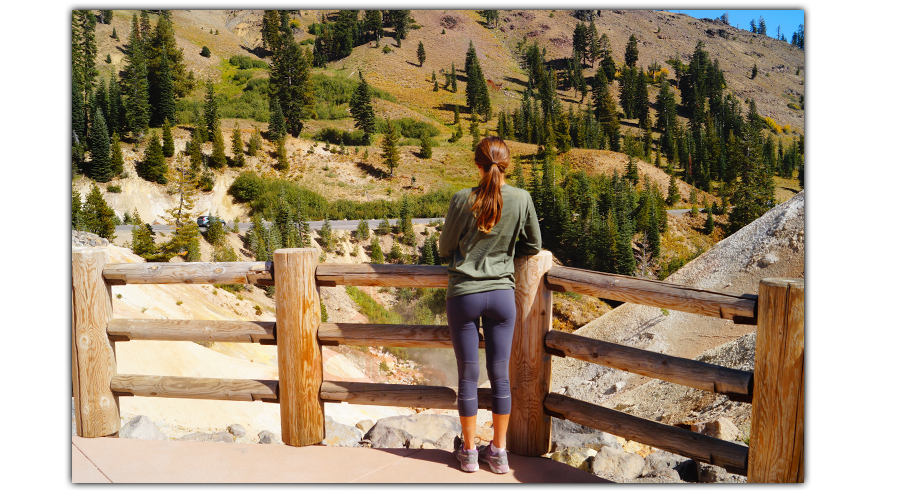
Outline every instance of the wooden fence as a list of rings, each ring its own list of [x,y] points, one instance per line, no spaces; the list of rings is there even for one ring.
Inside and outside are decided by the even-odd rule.
[[[748,482],[803,482],[804,280],[795,279],[765,279],[760,282],[759,295],[737,295],[624,276],[552,265],[551,253],[545,252],[515,259],[517,325],[509,369],[513,403],[507,440],[510,453],[534,457],[550,451],[551,415],[749,476]],[[456,409],[456,391],[449,387],[322,381],[322,345],[341,345],[451,348],[447,326],[321,323],[319,287],[343,285],[391,287],[447,287],[446,267],[318,263],[318,251],[311,249],[277,249],[272,262],[108,264],[105,249],[87,249],[73,252],[72,275],[73,320],[72,371],[77,434],[84,437],[112,436],[119,431],[118,397],[139,396],[280,402],[282,441],[291,446],[315,445],[324,439],[324,402],[346,402],[354,404]],[[552,291],[566,291],[731,320],[736,323],[757,324],[756,372],[745,372],[551,330]],[[551,355],[570,357],[725,395],[736,401],[752,402],[752,426],[749,447],[630,415],[551,392]],[[276,322],[156,320],[113,319],[111,285],[164,283],[275,285]],[[275,380],[220,379],[117,374],[114,343],[131,340],[177,340],[216,342],[251,342],[277,345],[279,378]],[[491,409],[490,389],[478,389],[478,408]]]

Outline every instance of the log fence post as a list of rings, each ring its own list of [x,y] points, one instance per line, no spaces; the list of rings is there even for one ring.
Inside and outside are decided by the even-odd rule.
[[[769,278],[761,281],[759,289],[759,318],[757,334],[748,472],[748,483],[804,483],[804,280],[788,278]]]
[[[315,275],[319,251],[307,248],[278,249],[273,253],[276,313],[276,338],[279,376],[278,389],[280,408],[282,442],[292,446],[306,446],[320,443],[325,437],[324,403],[319,396],[323,378],[322,351],[317,338],[317,330],[321,320],[320,300]]]
[[[552,253],[544,250],[535,255],[515,258],[515,296],[517,315],[510,365],[510,379],[512,406],[508,431],[507,448],[514,454],[525,456],[538,456],[549,452],[551,419],[544,411],[544,398],[549,393],[551,380],[551,357],[545,350],[544,339],[550,329],[552,314],[552,294],[545,284],[545,275],[552,265]]]
[[[72,251],[72,384],[76,421],[76,434],[81,437],[101,437],[115,435],[120,429],[119,400],[110,387],[111,379],[116,373],[116,363],[114,345],[107,336],[107,326],[112,316],[112,303],[111,288],[101,275],[108,260],[108,253],[105,249],[91,248]]]

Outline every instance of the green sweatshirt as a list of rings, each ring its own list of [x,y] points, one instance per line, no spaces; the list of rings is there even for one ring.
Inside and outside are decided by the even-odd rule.
[[[449,279],[447,297],[503,289],[514,289],[514,257],[537,254],[541,249],[541,237],[539,224],[531,197],[527,191],[505,184],[500,187],[503,204],[500,219],[488,234],[477,230],[475,214],[470,210],[475,196],[470,196],[474,188],[463,189],[453,195],[439,240],[439,254],[443,257],[453,257],[448,269]]]

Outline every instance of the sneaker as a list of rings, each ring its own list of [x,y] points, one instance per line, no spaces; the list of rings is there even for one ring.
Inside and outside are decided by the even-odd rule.
[[[464,445],[461,444],[455,455],[460,462],[461,471],[470,472],[474,472],[479,470],[479,464],[478,466],[479,456],[477,450],[468,450],[464,449]]]
[[[487,463],[493,472],[499,474],[504,474],[509,472],[507,453],[505,449],[501,449],[499,452],[495,453],[492,450],[492,442],[479,451],[479,461]]]

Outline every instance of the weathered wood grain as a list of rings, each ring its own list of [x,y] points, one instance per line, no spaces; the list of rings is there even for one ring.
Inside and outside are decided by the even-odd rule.
[[[548,411],[561,418],[608,433],[694,459],[706,463],[719,466],[734,474],[747,475],[747,466],[748,448],[739,444],[707,436],[684,429],[644,419],[562,395],[551,393],[545,398],[544,405]]]
[[[113,377],[110,384],[111,390],[121,395],[151,397],[178,398],[212,400],[255,401],[278,402],[278,380],[203,378],[163,376],[135,375],[121,374]]]
[[[555,291],[569,291],[619,301],[675,310],[708,316],[730,319],[743,324],[756,324],[756,295],[736,295],[713,291],[701,290],[670,283],[560,266],[555,266],[547,275],[548,288]]]
[[[274,334],[275,322],[228,321],[206,320],[137,319],[123,319],[117,318],[111,320],[107,328],[107,332],[111,340],[117,341],[140,340],[171,341],[216,342],[258,343],[262,340],[271,341],[275,339]]]
[[[525,456],[539,456],[549,452],[551,419],[543,410],[543,398],[549,393],[551,381],[551,355],[545,350],[544,339],[550,329],[552,314],[552,293],[545,285],[544,277],[552,266],[552,254],[546,250],[534,255],[515,258],[515,297],[517,317],[510,363],[510,383],[512,403],[508,432],[507,446],[512,453]]]
[[[452,343],[450,338],[449,327],[445,325],[401,325],[334,323],[321,323],[318,330],[318,338],[322,345],[380,346],[393,347],[444,348],[452,348]],[[484,340],[479,342],[479,348],[484,348]]]
[[[413,288],[445,288],[448,284],[448,275],[446,266],[366,264],[335,264],[319,264],[316,270],[316,280],[322,286],[348,285]]]
[[[322,351],[317,338],[317,332],[321,319],[318,287],[315,280],[315,270],[318,263],[318,250],[304,248],[300,249],[279,249],[274,252],[276,321],[277,329],[277,348],[282,439],[285,444],[296,446],[306,446],[320,443],[325,438],[324,404],[319,396],[320,387],[323,380]]]
[[[545,341],[547,347],[557,350],[569,357],[695,388],[727,395],[736,400],[748,402],[752,391],[753,373],[728,368],[621,345],[554,330],[547,334]]]
[[[751,445],[748,482],[759,483],[788,483],[803,482],[804,432],[804,279],[770,278],[760,281],[760,318],[757,336],[755,366],[755,386],[752,406]]]
[[[457,409],[457,392],[453,388],[447,387],[403,385],[399,384],[382,384],[358,382],[344,382],[326,381],[321,384],[321,399],[333,402],[346,402],[350,404],[426,408],[451,409]],[[491,410],[491,388],[478,388],[478,408]]]
[[[272,262],[191,262],[189,263],[132,263],[108,264],[103,271],[104,278],[112,285],[139,284],[250,284],[273,285]]]
[[[107,336],[107,326],[112,316],[112,299],[110,285],[104,281],[102,273],[109,257],[106,249],[93,249],[73,250],[72,259],[72,298],[73,304],[72,353],[73,395],[76,407],[76,433],[82,437],[101,437],[116,434],[120,428],[119,407],[117,398],[110,389],[110,381],[116,372],[115,351]]]

